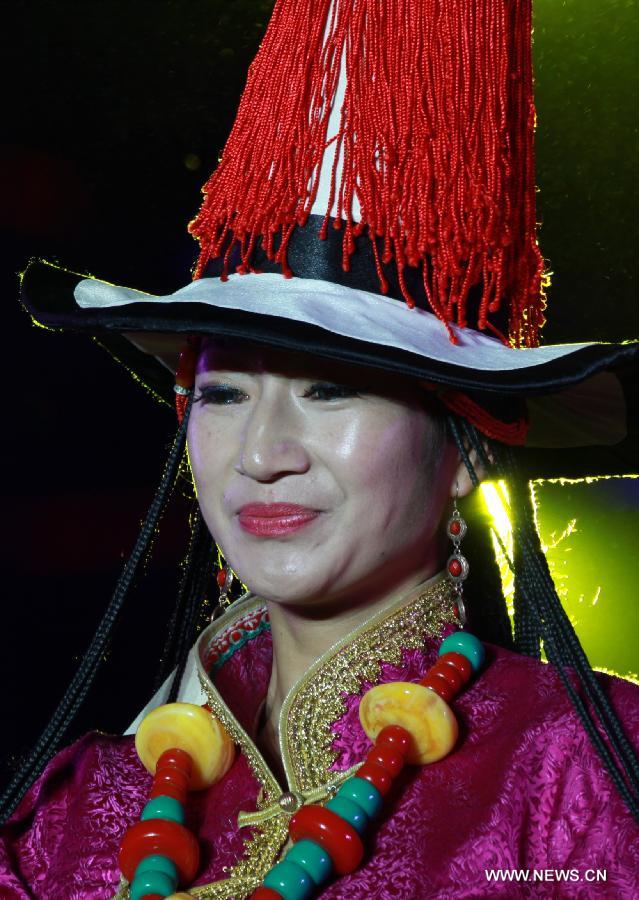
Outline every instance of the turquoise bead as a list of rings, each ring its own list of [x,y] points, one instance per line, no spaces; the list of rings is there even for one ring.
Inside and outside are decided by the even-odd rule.
[[[356,803],[364,810],[368,817],[372,818],[378,814],[382,806],[383,800],[382,796],[378,789],[365,779],[355,776],[346,780],[340,787],[336,796],[350,800]]]
[[[473,672],[477,672],[483,664],[485,656],[485,651],[482,643],[473,635],[465,631],[460,631],[446,637],[442,642],[439,649],[440,656],[447,652],[457,652],[465,656],[471,664]]]
[[[331,858],[323,848],[310,839],[301,839],[286,853],[286,861],[294,862],[306,871],[316,885],[322,884],[331,874],[333,867]]]
[[[369,822],[369,817],[359,804],[347,798],[336,796],[325,804],[326,808],[335,813],[347,822],[361,835]]]
[[[162,795],[149,800],[145,806],[140,817],[142,821],[150,819],[164,819],[184,824],[185,817],[183,805],[177,800],[171,797]]]
[[[279,892],[285,900],[305,900],[311,896],[314,891],[315,885],[309,874],[298,864],[290,861],[286,858],[274,866],[267,874],[263,882],[264,886]]]
[[[172,878],[178,881],[178,874],[176,864],[169,858],[165,856],[157,854],[153,854],[141,860],[136,869],[135,874],[136,877],[149,871],[157,871],[163,873]]]
[[[168,897],[175,892],[177,885],[177,879],[173,879],[163,872],[149,870],[140,875],[136,874],[134,879],[130,886],[130,900],[140,900],[149,894],[158,894],[164,897]]]

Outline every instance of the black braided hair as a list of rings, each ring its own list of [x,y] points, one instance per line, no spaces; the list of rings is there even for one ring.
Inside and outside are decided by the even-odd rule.
[[[213,567],[213,539],[198,510],[193,527],[189,558],[185,568],[183,581],[180,588],[185,597],[184,611],[181,621],[175,655],[175,671],[167,702],[172,702],[177,698],[189,653],[199,630],[203,601],[210,586]]]
[[[136,574],[151,544],[153,536],[176,479],[185,444],[191,400],[188,402],[184,417],[170,449],[161,480],[146,516],[132,552],[124,566],[112,597],[83,658],[66,692],[30,754],[23,762],[0,798],[0,822],[4,823],[10,816],[24,795],[55,753],[87,696],[107,647],[120,612]]]
[[[210,534],[203,521],[197,500],[191,517],[190,540],[175,603],[166,631],[166,639],[154,685],[154,692],[158,690],[173,671],[178,674],[178,683],[182,676],[188,654],[198,632],[205,605],[205,601],[210,592],[210,583],[213,570],[214,545]],[[170,701],[175,699],[180,684],[173,684]]]
[[[450,416],[448,421],[449,429],[474,485],[479,481],[470,457],[469,447],[475,450],[481,464],[508,482],[511,500],[511,519],[515,549],[512,564],[515,580],[515,648],[523,653],[539,659],[542,641],[547,660],[554,666],[591,741],[625,804],[635,819],[639,823],[639,760],[625,733],[624,728],[591,666],[557,594],[537,532],[530,486],[519,474],[515,448],[491,442],[487,453],[484,442],[472,425]]]

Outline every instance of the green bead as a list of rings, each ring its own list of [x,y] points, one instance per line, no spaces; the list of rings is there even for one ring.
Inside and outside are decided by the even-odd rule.
[[[383,801],[382,795],[376,787],[364,779],[355,776],[346,780],[340,787],[336,796],[350,800],[358,804],[370,818],[376,816],[382,807]]]
[[[312,879],[302,867],[294,862],[285,859],[273,867],[267,874],[263,882],[264,886],[272,889],[280,893],[284,900],[305,900],[311,896],[314,891],[315,885]]]
[[[170,877],[175,879],[177,884],[178,878],[178,874],[176,864],[168,857],[157,854],[153,854],[141,860],[136,869],[135,876],[141,875],[149,871],[155,871],[163,873]]]
[[[347,822],[360,834],[364,831],[369,821],[369,817],[361,806],[357,803],[344,797],[336,796],[325,804],[326,808],[335,813]]]
[[[485,652],[482,642],[469,632],[463,631],[459,631],[448,636],[443,640],[438,651],[440,656],[448,652],[456,652],[461,654],[466,657],[471,664],[473,672],[477,672],[483,663],[485,656]]]
[[[333,867],[331,858],[323,848],[310,839],[301,839],[287,853],[285,859],[298,865],[308,873],[316,886],[322,884],[331,874]]]
[[[177,879],[173,879],[163,872],[150,870],[138,875],[137,872],[133,881],[130,886],[130,900],[140,900],[149,894],[158,894],[164,897],[168,897],[175,892],[177,885]]]
[[[164,819],[184,824],[185,818],[184,809],[181,803],[177,800],[171,797],[162,795],[149,800],[145,806],[140,817],[142,821],[150,819]]]

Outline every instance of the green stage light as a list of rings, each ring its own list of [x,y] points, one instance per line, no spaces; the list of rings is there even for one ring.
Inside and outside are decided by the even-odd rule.
[[[636,548],[639,531],[639,474],[621,476],[549,479],[533,482],[531,488],[539,534],[559,596],[594,668],[635,680],[639,671],[639,610],[632,578],[636,565]],[[512,535],[507,487],[503,482],[486,482],[480,489],[482,501],[490,516],[495,554],[500,570],[504,592],[511,617],[514,585],[508,561],[512,556]]]

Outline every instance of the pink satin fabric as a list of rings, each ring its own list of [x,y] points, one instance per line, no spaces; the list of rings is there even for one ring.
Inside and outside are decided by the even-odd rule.
[[[366,840],[366,861],[355,874],[330,882],[320,894],[323,900],[454,898],[636,898],[639,894],[639,832],[602,768],[552,668],[497,648],[490,648],[487,670],[454,704],[462,727],[457,751],[435,765],[404,770]],[[117,852],[125,829],[138,819],[152,781],[137,760],[132,739],[91,734],[58,754],[18,809],[0,844],[0,897],[69,900],[110,898],[118,885]],[[187,824],[200,836],[203,866],[196,882],[202,884],[225,877],[224,869],[238,861],[244,844],[236,823],[238,811],[254,810],[259,786],[241,755],[221,784],[190,799]],[[267,687],[271,661],[270,633],[263,633],[246,644],[216,674],[215,683],[240,721],[251,730]],[[335,724],[336,769],[344,769],[362,758],[369,745],[357,718],[358,696],[348,696],[345,714]],[[639,689],[627,682],[605,678],[606,686],[631,735],[639,736]],[[435,643],[426,652],[405,651],[403,666],[383,665],[382,681],[418,679],[435,658]],[[521,869],[550,871],[553,882],[489,882],[487,869]],[[606,870],[606,882],[558,881],[554,870],[569,870],[585,880],[587,870]]]

